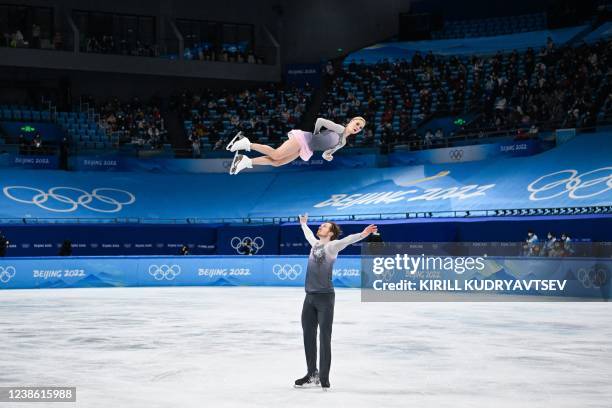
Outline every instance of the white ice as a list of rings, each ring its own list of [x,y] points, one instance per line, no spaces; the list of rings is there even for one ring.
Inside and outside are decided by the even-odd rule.
[[[189,287],[181,288],[130,288],[0,291],[0,386],[77,386],[77,404],[13,403],[18,408],[53,406],[142,408],[169,407],[417,407],[483,407],[610,408],[612,404],[612,309],[607,303],[361,303],[359,290],[337,290],[332,349],[331,391],[292,388],[293,381],[306,373],[299,319],[304,290],[291,288],[218,287]],[[1,402],[0,408],[12,406]]]

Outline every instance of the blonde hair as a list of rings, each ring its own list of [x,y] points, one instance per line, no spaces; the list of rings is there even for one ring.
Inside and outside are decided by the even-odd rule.
[[[360,116],[356,116],[356,117],[351,118],[349,122],[349,123],[354,120],[360,120],[364,122],[364,128],[367,123],[367,122],[364,118]]]

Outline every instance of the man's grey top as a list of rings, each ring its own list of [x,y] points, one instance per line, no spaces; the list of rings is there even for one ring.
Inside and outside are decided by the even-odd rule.
[[[338,253],[351,244],[359,241],[363,238],[360,233],[348,235],[342,239],[327,242],[323,243],[315,237],[313,233],[306,224],[301,224],[301,227],[307,240],[312,247],[309,256],[305,282],[305,289],[307,293],[334,293],[332,281],[333,266],[338,255]]]
[[[325,155],[331,155],[346,144],[346,138],[343,134],[345,127],[323,118],[318,118],[316,122],[314,131],[311,137],[307,140],[309,147],[312,151],[323,151]],[[326,128],[322,132],[321,128]]]

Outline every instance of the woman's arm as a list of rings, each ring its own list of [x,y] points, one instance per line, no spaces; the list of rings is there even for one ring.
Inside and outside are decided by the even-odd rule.
[[[334,153],[345,145],[346,143],[345,139],[343,138],[339,144],[333,148],[327,150],[322,153],[322,157],[326,160],[329,161],[333,160],[333,153]]]
[[[315,124],[315,128],[313,133],[315,134],[319,133],[319,132],[322,126],[336,133],[342,134],[344,132],[345,128],[344,126],[337,124],[332,121],[322,118],[318,118]]]

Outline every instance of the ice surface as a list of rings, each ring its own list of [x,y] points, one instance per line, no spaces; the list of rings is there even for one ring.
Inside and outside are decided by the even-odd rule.
[[[77,404],[18,403],[17,408],[52,406],[103,407],[335,407],[472,407],[581,407],[612,407],[612,308],[606,303],[361,303],[359,290],[337,290],[332,350],[331,392],[324,393],[319,389],[293,389],[293,381],[306,373],[299,318],[304,294],[301,288],[187,287],[183,288],[130,288],[0,291],[0,385],[56,385],[77,387]],[[0,408],[12,406],[0,402]]]

